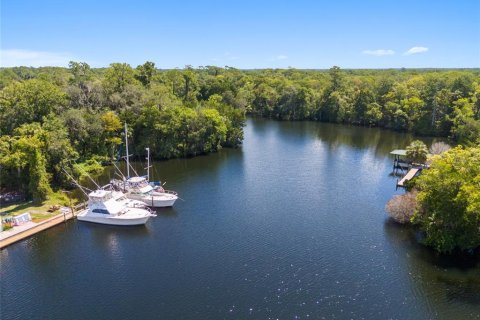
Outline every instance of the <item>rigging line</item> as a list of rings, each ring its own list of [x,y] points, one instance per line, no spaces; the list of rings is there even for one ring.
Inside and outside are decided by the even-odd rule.
[[[74,183],[82,192],[83,193],[88,197],[88,193],[86,193],[84,189],[85,189],[91,192],[92,190],[89,189],[80,185],[65,169],[66,168],[62,168],[62,169],[64,172]]]
[[[138,174],[134,168],[130,163],[129,159],[128,158],[130,157],[124,157],[122,158],[126,158],[127,168],[127,172],[128,178],[130,177],[129,174],[129,170],[132,169],[136,176],[140,176]]]
[[[112,162],[113,166],[115,167],[118,172],[114,172],[118,175],[122,178],[124,179],[122,180],[126,180],[126,178],[123,174],[122,172],[114,162]]]
[[[85,169],[84,171],[79,165],[80,171],[81,169],[94,184],[98,189],[102,189],[100,187],[88,173]],[[76,164],[75,161],[74,163]]]
[[[135,170],[133,166],[129,163],[130,168],[131,168],[136,175],[137,176],[139,176],[137,172]]]

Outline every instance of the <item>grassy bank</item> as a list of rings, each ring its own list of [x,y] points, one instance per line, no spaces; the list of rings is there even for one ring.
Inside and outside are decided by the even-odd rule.
[[[51,212],[48,211],[51,206],[57,205],[69,207],[70,203],[68,196],[64,193],[60,192],[56,192],[49,195],[48,199],[42,202],[31,201],[12,204],[7,206],[3,206],[0,208],[0,212],[5,212],[6,214],[2,218],[15,216],[23,213],[28,212],[31,214],[33,222],[40,222],[44,220],[59,214],[61,212],[58,210]],[[72,198],[72,205],[76,204],[76,200]]]

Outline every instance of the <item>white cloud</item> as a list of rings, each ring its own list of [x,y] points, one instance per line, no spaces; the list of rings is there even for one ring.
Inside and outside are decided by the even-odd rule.
[[[394,55],[395,53],[396,52],[390,49],[378,49],[376,50],[366,50],[362,51],[362,53],[368,55],[379,56]]]
[[[71,60],[76,60],[70,53],[62,52],[52,52],[38,51],[18,49],[0,49],[0,66],[3,67],[26,66],[36,67],[45,66],[59,66],[66,67]]]
[[[426,47],[413,47],[404,53],[404,55],[409,55],[421,53],[427,52],[429,49]]]
[[[279,55],[275,58],[278,60],[284,60],[288,58],[288,56],[284,55]]]

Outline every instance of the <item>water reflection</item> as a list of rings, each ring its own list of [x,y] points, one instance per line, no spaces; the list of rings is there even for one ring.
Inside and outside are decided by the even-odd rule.
[[[2,319],[154,319],[273,319],[318,318],[417,319],[467,319],[479,317],[478,282],[480,269],[478,263],[450,264],[417,243],[415,231],[386,222],[385,205],[395,191],[395,178],[390,176],[392,161],[388,153],[393,149],[405,146],[411,138],[403,134],[375,129],[336,126],[331,124],[248,120],[243,148],[193,158],[154,162],[153,178],[168,182],[166,187],[178,191],[185,201],[178,201],[173,208],[158,209],[156,218],[150,219],[144,228],[120,228],[77,222],[68,223],[12,246],[0,253],[2,261],[1,280]],[[143,160],[132,163],[141,175],[145,164]],[[105,184],[113,175],[111,167],[100,179]]]
[[[351,147],[362,150],[367,150],[377,157],[389,157],[389,153],[394,149],[404,149],[414,140],[418,139],[426,143],[428,146],[437,141],[444,141],[444,138],[424,137],[416,137],[411,134],[391,131],[386,129],[350,126],[328,123],[322,123],[305,121],[301,122],[278,122],[272,125],[271,122],[260,119],[250,119],[250,123],[254,125],[253,132],[257,135],[264,137],[270,137],[274,139],[280,135],[285,139],[295,139],[299,141],[307,137],[315,137],[331,151],[336,152],[343,147]]]
[[[178,213],[175,207],[169,207],[167,208],[155,208],[155,213],[159,216],[167,218],[176,218],[178,215]],[[179,198],[177,201],[179,202],[184,200]]]
[[[384,229],[386,237],[394,246],[396,252],[407,252],[408,260],[404,265],[413,279],[411,285],[416,287],[416,291],[421,292],[429,302],[429,306],[435,306],[442,309],[434,311],[446,318],[464,318],[459,314],[480,316],[480,255],[476,254],[471,256],[438,254],[418,242],[418,231],[412,226],[402,226],[390,220],[386,220]],[[456,304],[447,307],[437,301],[445,299]],[[461,309],[464,304],[471,304],[471,311]]]

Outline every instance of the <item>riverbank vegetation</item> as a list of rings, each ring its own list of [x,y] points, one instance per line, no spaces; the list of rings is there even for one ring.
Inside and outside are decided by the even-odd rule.
[[[75,162],[88,170],[98,170],[100,162],[118,158],[124,154],[122,130],[124,121],[128,123],[131,150],[135,156],[144,156],[144,147],[150,147],[152,156],[156,159],[194,156],[216,151],[223,147],[235,147],[242,143],[245,114],[281,120],[308,120],[381,127],[418,134],[446,137],[454,144],[472,146],[480,142],[480,70],[342,70],[336,66],[328,70],[299,70],[293,69],[239,70],[232,68],[205,67],[168,70],[158,70],[151,61],[133,68],[126,63],[113,63],[107,68],[92,68],[83,62],[71,62],[68,68],[32,68],[20,67],[0,69],[0,189],[23,191],[29,199],[45,200],[54,191],[69,185],[62,168],[67,168],[78,177],[83,170],[73,167]]]
[[[419,190],[416,209],[412,222],[419,225],[426,235],[425,243],[442,252],[451,252],[456,249],[468,250],[480,247],[480,147],[465,148],[460,146],[447,151],[434,158],[429,169],[424,171],[415,181],[415,188]]]
[[[70,62],[70,69],[58,68],[16,68],[2,69],[0,73],[0,180],[0,189],[24,191],[28,199],[44,200],[56,189],[69,185],[68,179],[62,169],[67,168],[79,177],[84,169],[97,171],[99,162],[118,158],[124,154],[122,130],[124,121],[128,123],[131,149],[135,155],[143,155],[145,147],[149,146],[155,159],[192,156],[216,151],[223,147],[236,147],[242,142],[246,106],[241,97],[242,86],[232,87],[228,98],[215,93],[202,94],[201,90],[208,86],[200,84],[199,72],[189,68],[160,72],[150,61],[134,69],[127,64],[115,63],[105,69],[91,69],[87,63]],[[81,166],[72,168],[77,161]]]
[[[455,251],[469,251],[480,247],[480,147],[468,147],[458,146],[452,149],[444,143],[436,143],[430,148],[431,152],[429,161],[429,167],[423,170],[421,174],[408,182],[407,193],[395,196],[387,203],[385,209],[393,220],[402,224],[412,224],[418,227],[424,236],[424,243],[442,253],[451,253]],[[426,148],[420,141],[413,141],[410,150],[414,149],[422,153],[422,158],[426,159]],[[418,156],[418,152],[414,152],[414,156]]]

